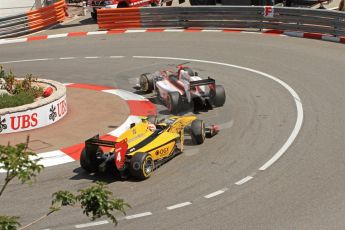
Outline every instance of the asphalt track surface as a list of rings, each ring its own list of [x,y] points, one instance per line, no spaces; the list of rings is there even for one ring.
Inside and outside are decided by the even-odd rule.
[[[296,125],[296,120],[299,115],[296,109],[296,100],[286,88],[271,79],[252,72],[227,66],[191,61],[188,65],[192,67],[202,76],[211,76],[226,88],[227,100],[224,107],[200,113],[200,117],[208,122],[222,124],[221,133],[200,146],[187,146],[186,152],[158,169],[149,180],[140,182],[132,180],[120,181],[111,175],[86,175],[77,162],[46,168],[31,188],[16,182],[10,185],[1,200],[1,210],[6,210],[6,215],[20,215],[23,225],[46,213],[51,201],[51,194],[59,189],[77,190],[86,187],[95,180],[104,180],[117,197],[123,198],[133,206],[127,212],[129,218],[120,217],[118,229],[345,229],[345,168],[344,139],[345,85],[344,72],[345,46],[335,43],[313,40],[255,34],[209,33],[144,33],[52,39],[44,41],[16,44],[2,45],[0,63],[20,74],[30,73],[63,82],[93,83],[101,85],[118,86],[133,92],[134,79],[142,73],[155,71],[171,64],[178,64],[186,61],[180,60],[137,58],[132,56],[171,57],[212,61],[242,66],[267,73],[285,82],[299,95],[304,115],[303,124],[296,138],[282,157],[265,171],[259,170],[287,141]],[[74,229],[76,225],[90,222],[78,208],[66,208],[36,225],[31,229]],[[88,229],[111,229],[112,225],[99,222],[99,226]],[[51,58],[47,60],[11,63],[10,61]],[[161,113],[165,114],[164,107],[158,106]],[[73,59],[58,59],[64,57],[76,57]],[[124,56],[117,59],[109,56]],[[132,216],[141,213],[144,217]]]

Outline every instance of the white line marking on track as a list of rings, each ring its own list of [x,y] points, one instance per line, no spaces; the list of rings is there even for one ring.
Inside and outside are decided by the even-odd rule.
[[[191,205],[193,203],[189,202],[185,202],[177,204],[167,207],[165,208],[169,210],[173,210],[179,208],[180,208]]]
[[[226,190],[227,192],[228,188],[224,188],[220,190],[219,190],[204,196],[204,198],[209,199],[209,198],[213,198],[213,197],[223,194]]]
[[[83,58],[88,59],[97,59],[101,57],[96,56],[88,56]]]
[[[103,221],[93,222],[92,222],[84,224],[75,225],[75,228],[85,228],[89,227],[102,225],[107,224],[110,222],[106,220]]]
[[[17,63],[28,62],[43,61],[53,60],[53,58],[43,58],[41,59],[34,59],[18,60],[14,61],[0,62],[4,64],[13,63]]]
[[[252,176],[248,176],[234,183],[237,185],[241,185],[253,179],[253,177]]]
[[[126,216],[125,219],[129,220],[139,218],[149,216],[153,214],[150,212],[143,212],[145,213],[133,214],[135,215]]]
[[[258,169],[262,171],[265,170],[275,163],[287,150],[293,143],[302,127],[304,114],[302,105],[301,100],[298,94],[286,83],[278,78],[263,72],[249,68],[236,65],[219,62],[196,59],[177,58],[173,57],[166,57],[144,56],[133,56],[133,58],[152,59],[178,60],[188,61],[195,62],[212,64],[226,66],[252,72],[272,80],[276,82],[282,86],[291,94],[294,99],[297,111],[297,117],[295,125],[289,137],[283,146],[279,149],[277,153],[275,153],[271,159],[267,161],[264,165]]]
[[[78,57],[62,57],[58,59],[62,60],[68,60],[75,59]]]
[[[124,58],[124,56],[110,56],[110,58]]]

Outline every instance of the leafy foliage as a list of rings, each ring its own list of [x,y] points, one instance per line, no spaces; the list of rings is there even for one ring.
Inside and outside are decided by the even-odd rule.
[[[77,200],[73,193],[72,193],[68,191],[62,191],[64,190],[53,193],[52,207],[51,208],[55,207],[58,208],[62,206],[74,206]],[[59,204],[58,205],[58,206],[55,205]]]
[[[0,109],[4,108],[8,108],[22,105],[27,104],[34,102],[35,98],[42,96],[43,92],[43,88],[36,86],[31,85],[38,79],[31,74],[27,74],[23,80],[17,80],[15,75],[11,71],[7,74],[0,65],[0,78],[4,79],[5,83],[3,87],[6,91],[10,93],[10,95],[4,95],[0,97]]]
[[[9,182],[15,178],[17,178],[23,183],[31,183],[33,178],[35,178],[38,173],[43,169],[43,165],[38,163],[41,158],[37,157],[36,153],[27,150],[29,139],[28,137],[27,143],[23,143],[13,146],[8,145],[6,146],[0,145],[0,169],[6,171],[5,183],[0,191],[0,196],[1,196]]]
[[[20,225],[19,221],[18,223],[19,217],[9,216],[0,216],[0,229],[3,230],[16,230]]]
[[[116,199],[112,198],[113,193],[107,189],[106,185],[102,183],[97,183],[95,185],[83,190],[79,190],[79,194],[75,196],[68,191],[60,191],[53,194],[53,198],[52,207],[57,209],[56,204],[63,206],[70,205],[75,205],[78,201],[80,204],[84,214],[91,217],[92,220],[103,217],[108,217],[116,226],[118,222],[116,218],[113,214],[114,211],[118,211],[125,215],[125,208],[130,206],[129,204],[125,203],[123,199]]]

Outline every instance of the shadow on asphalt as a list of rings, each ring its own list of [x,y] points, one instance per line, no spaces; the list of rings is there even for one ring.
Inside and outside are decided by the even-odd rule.
[[[84,179],[89,180],[93,182],[103,182],[108,184],[116,182],[138,182],[142,181],[130,176],[126,177],[128,178],[123,178],[121,177],[119,172],[115,170],[114,166],[112,167],[108,167],[106,171],[107,172],[103,172],[89,173],[80,167],[77,168],[72,171],[77,175],[75,175],[69,179],[74,180],[79,180]]]

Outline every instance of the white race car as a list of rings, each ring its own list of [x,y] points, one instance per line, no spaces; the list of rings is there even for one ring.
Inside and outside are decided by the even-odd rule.
[[[193,106],[194,110],[211,108],[223,106],[226,99],[226,95],[223,86],[215,84],[215,80],[209,77],[205,79],[200,78],[197,73],[188,67],[179,65],[176,72],[167,70],[158,71],[152,74],[148,73],[142,74],[139,79],[140,89],[145,93],[150,93],[154,90],[158,97],[167,107],[170,113],[179,113],[186,105]]]

